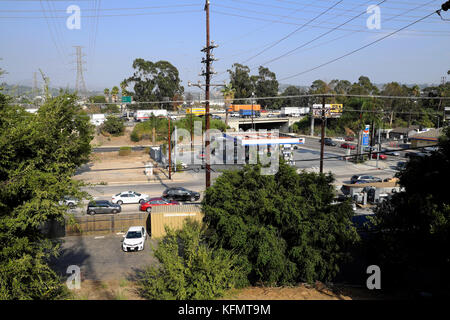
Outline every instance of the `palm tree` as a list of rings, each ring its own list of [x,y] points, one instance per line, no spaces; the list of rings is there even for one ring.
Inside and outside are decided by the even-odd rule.
[[[106,101],[107,102],[109,102],[109,98],[110,90],[107,88],[104,89],[104,93]]]
[[[221,90],[221,94],[222,92],[225,101],[226,115],[226,119],[225,123],[227,127],[228,125],[228,111],[229,107],[233,101],[236,91],[236,89],[232,87],[232,85],[233,84],[229,83],[222,89]]]
[[[118,97],[117,97],[119,93],[119,88],[116,86],[114,86],[111,91],[112,99],[113,102],[117,102]]]

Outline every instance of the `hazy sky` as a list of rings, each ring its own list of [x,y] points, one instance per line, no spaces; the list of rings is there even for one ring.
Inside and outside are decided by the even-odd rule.
[[[256,74],[260,64],[275,72],[280,83],[309,86],[313,80],[347,79],[353,82],[361,75],[366,75],[375,83],[394,81],[405,83],[438,83],[450,68],[450,22],[444,22],[435,14],[397,34],[349,56],[310,72],[294,76],[350,52],[413,22],[440,8],[444,0],[436,1],[414,0],[385,1],[380,6],[380,29],[368,29],[366,22],[372,13],[366,13],[367,7],[383,1],[350,0],[346,1],[318,0],[303,1],[297,0],[211,0],[210,28],[211,38],[219,46],[213,53],[219,60],[212,65],[218,73],[211,81],[215,83],[229,79],[226,71],[235,61],[252,67],[252,74]],[[32,84],[33,74],[40,68],[50,77],[52,86],[74,87],[76,79],[75,45],[83,46],[85,66],[84,77],[89,90],[99,90],[116,85],[133,73],[132,64],[135,57],[153,61],[167,60],[177,67],[186,90],[188,80],[196,82],[200,79],[202,50],[206,40],[204,0],[102,0],[68,1],[54,0],[0,1],[0,67],[9,73],[1,80],[10,83]],[[67,29],[66,20],[71,15],[65,12],[70,5],[78,5],[81,10],[81,29]],[[450,19],[450,12],[442,12],[443,16]]]

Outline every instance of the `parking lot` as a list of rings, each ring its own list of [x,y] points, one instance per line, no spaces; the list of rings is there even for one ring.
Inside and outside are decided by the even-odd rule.
[[[146,267],[155,264],[157,260],[153,256],[151,246],[156,246],[156,241],[149,238],[146,239],[144,250],[136,252],[124,252],[121,247],[122,243],[123,235],[119,234],[110,235],[97,237],[93,236],[79,236],[67,237],[57,240],[62,242],[59,258],[53,260],[51,264],[56,271],[64,278],[68,276],[66,273],[68,266],[75,265],[81,268],[81,280],[102,280],[125,279],[132,280],[142,270]]]

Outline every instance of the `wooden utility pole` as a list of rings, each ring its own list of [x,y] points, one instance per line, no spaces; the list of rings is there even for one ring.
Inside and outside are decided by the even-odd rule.
[[[323,173],[323,164],[324,152],[324,148],[325,122],[326,117],[325,116],[325,96],[323,96],[322,99],[322,112],[321,131],[321,140],[320,159],[320,173]]]
[[[171,158],[171,140],[170,123],[170,117],[168,117],[168,148],[169,156],[168,154],[169,160],[169,179],[171,180],[172,163]]]
[[[211,60],[210,53],[210,40],[209,17],[209,0],[206,0],[204,8],[206,12],[206,46],[205,50],[206,54],[206,72],[205,77],[206,81],[205,96],[206,104],[205,102],[206,116],[206,139],[205,143],[206,159],[205,173],[206,177],[206,188],[210,187],[211,182],[210,163],[210,140],[209,136],[210,122],[210,106],[209,102],[210,96],[210,64]]]
[[[252,92],[252,105],[251,112],[252,126],[252,130],[254,130],[254,116],[253,114],[254,110],[253,106],[254,102],[253,100],[254,96],[254,92]]]

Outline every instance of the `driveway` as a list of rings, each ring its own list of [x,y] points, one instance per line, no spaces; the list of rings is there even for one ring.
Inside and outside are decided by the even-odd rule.
[[[81,280],[97,280],[101,281],[108,280],[132,279],[147,266],[155,265],[158,261],[153,256],[151,246],[156,247],[156,241],[147,237],[144,250],[136,252],[123,252],[121,247],[123,236],[114,234],[103,236],[75,236],[59,239],[62,243],[60,251],[60,256],[52,261],[51,264],[56,272],[61,275],[63,279],[69,276],[66,272],[68,266],[73,265],[79,266],[81,271]]]

